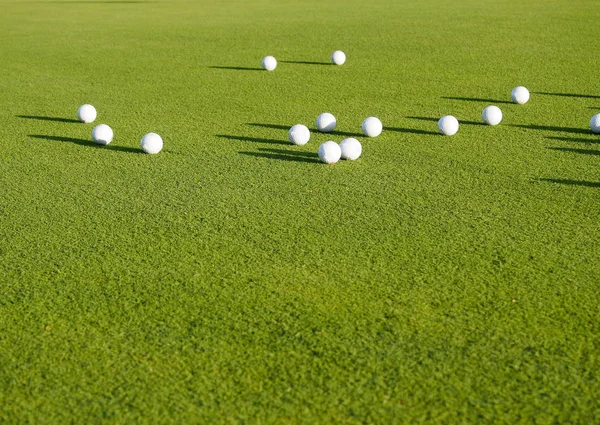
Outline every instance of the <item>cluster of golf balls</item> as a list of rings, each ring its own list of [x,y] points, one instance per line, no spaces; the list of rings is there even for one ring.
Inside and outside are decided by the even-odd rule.
[[[441,134],[451,136],[457,133],[459,129],[459,122],[457,118],[451,115],[441,116],[438,122],[438,129]],[[493,126],[497,125],[501,122],[503,117],[501,109],[494,105],[490,105],[483,110],[482,115],[482,121],[486,124]],[[290,129],[289,137],[292,143],[301,145],[307,143],[310,133],[307,127],[299,124]],[[381,121],[374,117],[371,117],[363,122],[363,133],[370,137],[375,137],[381,133],[382,129]],[[316,125],[318,130],[324,132],[330,132],[335,128],[336,122],[334,116],[328,113],[325,113],[318,116]],[[527,88],[522,86],[518,86],[512,90],[511,95],[512,102],[523,105],[529,101],[530,94]],[[277,61],[275,57],[271,56],[267,56],[262,59],[261,65],[264,70],[271,71],[275,70],[277,66]],[[319,155],[322,160],[327,163],[338,162],[322,159],[325,158],[335,158],[335,155],[321,155],[321,152],[335,151],[330,142],[325,142],[319,150]],[[338,65],[343,65],[346,61],[346,55],[342,50],[336,50],[331,56],[331,63]],[[591,118],[590,126],[593,133],[600,133],[600,113]],[[342,151],[341,157],[347,159],[344,155]],[[323,147],[326,143],[328,147]]]
[[[142,151],[149,154],[157,154],[163,149],[163,141],[160,135],[151,132],[143,136],[140,143]],[[92,139],[96,144],[104,146],[110,144],[113,139],[114,135],[112,128],[105,124],[99,124],[92,129]],[[97,114],[95,107],[89,104],[85,104],[80,106],[77,113],[79,120],[85,123],[91,123],[95,121]]]
[[[459,128],[459,121],[452,115],[442,116],[438,122],[438,129],[441,134],[451,136],[457,133]],[[485,108],[482,113],[482,121],[486,124],[493,126],[497,125],[501,122],[503,117],[502,112],[497,106],[492,105]],[[512,102],[518,104],[524,104],[528,102],[530,98],[530,94],[527,88],[519,86],[512,90],[511,95]],[[600,114],[596,114],[591,118],[590,125],[591,131],[596,134],[600,134]]]
[[[356,160],[362,153],[362,146],[356,138],[345,138],[339,145],[333,141],[327,141],[319,146],[318,155],[321,161],[328,164],[333,164],[341,159]],[[297,145],[304,145],[310,140],[310,130],[304,124],[296,124],[290,128],[288,135],[291,143]],[[437,124],[439,133],[448,136],[455,135],[459,129],[459,122],[457,118],[451,115],[445,115],[438,120]],[[503,118],[502,110],[494,105],[489,105],[482,112],[482,120],[486,125],[494,126],[499,125]],[[377,117],[369,117],[362,122],[362,133],[368,137],[377,137],[383,131],[383,125]],[[316,120],[316,127],[318,131],[325,133],[333,132],[337,123],[335,117],[330,113],[325,112],[319,115]],[[530,98],[529,90],[523,86],[518,86],[511,91],[511,99],[513,103],[522,105],[528,102]],[[267,56],[262,59],[262,68],[268,71],[273,71],[277,66],[277,59],[272,56]],[[340,50],[336,50],[331,56],[331,63],[342,66],[346,60],[346,54]],[[593,133],[600,133],[600,114],[595,114],[590,121],[590,127]]]
[[[321,161],[328,164],[334,164],[341,159],[352,160],[358,159],[362,153],[362,145],[357,139],[350,137],[342,140],[339,144],[333,141],[327,141],[321,144],[318,149],[318,156]],[[141,138],[141,149],[148,154],[157,154],[163,149],[163,140],[157,133],[148,133]],[[304,124],[296,124],[290,128],[288,135],[290,142],[295,145],[305,145],[310,140],[310,130]],[[92,129],[92,140],[99,145],[108,145],[112,140],[114,136],[113,130],[106,124],[99,124]],[[437,125],[440,133],[447,136],[455,135],[459,129],[459,122],[457,118],[451,115],[445,115],[439,119]],[[377,137],[383,132],[382,122],[377,117],[368,117],[363,122],[361,128],[364,135],[368,137]],[[482,112],[482,120],[486,125],[494,126],[499,125],[503,118],[503,114],[500,108],[494,105],[489,105]],[[336,118],[330,113],[326,112],[319,115],[316,120],[316,127],[318,131],[325,133],[333,132],[337,124]],[[530,93],[526,87],[518,86],[511,91],[511,102],[522,105],[528,102],[530,98]],[[97,116],[96,110],[92,105],[86,104],[80,107],[78,111],[78,119],[85,123],[93,123]],[[270,71],[276,70],[277,60],[272,56],[265,56],[261,63],[263,69]],[[344,51],[338,50],[331,54],[331,62],[336,65],[342,65],[347,61]],[[592,132],[600,135],[600,114],[596,114],[591,118],[590,127]]]
[[[326,141],[319,146],[318,153],[319,159],[326,164],[334,164],[341,159],[354,160],[358,159],[362,153],[362,145],[356,138],[345,138],[339,145],[333,141]],[[296,124],[290,128],[288,135],[290,142],[295,145],[305,145],[310,139],[310,130],[304,124]],[[362,133],[368,137],[377,137],[383,132],[383,123],[376,117],[369,117],[363,120],[361,127]],[[441,134],[451,136],[457,133],[459,129],[459,121],[453,115],[447,115],[440,118],[438,122],[438,129]],[[317,116],[315,124],[318,131],[325,133],[334,132],[338,120],[330,113],[326,112]],[[502,120],[502,111],[497,106],[491,105],[482,110],[482,122],[492,126],[498,125]],[[519,86],[512,90],[511,97],[514,103],[525,104],[529,99],[529,92],[525,87]],[[600,130],[600,114],[597,114],[596,125]],[[594,131],[594,125],[591,130]]]
[[[321,144],[318,149],[318,156],[321,161],[327,164],[333,164],[337,162],[341,159],[350,160],[356,160],[362,155],[362,144],[355,138],[350,137],[342,140],[339,144],[333,141],[327,141]],[[296,124],[290,128],[288,135],[290,142],[295,145],[305,145],[310,140],[310,131],[308,127],[303,124]],[[324,133],[328,133],[333,132],[337,124],[337,119],[330,113],[326,112],[317,116],[316,123],[317,130]],[[375,117],[369,117],[364,120],[362,126],[363,134],[368,137],[375,137],[382,133],[383,127],[381,121]],[[264,70],[273,71],[277,66],[277,61],[275,57],[271,56],[267,56],[262,59],[261,65]],[[335,50],[331,56],[331,63],[340,66],[346,62],[346,56],[344,52],[340,50]]]
[[[438,122],[438,129],[440,133],[447,136],[451,136],[457,133],[459,129],[459,122],[453,115],[447,115],[440,118]],[[482,121],[486,124],[493,126],[497,125],[502,121],[503,115],[501,109],[494,105],[490,105],[483,110],[482,115]],[[514,103],[521,104],[527,103],[530,97],[528,89],[522,86],[518,86],[511,91],[511,98]]]
[[[352,160],[358,159],[362,153],[362,145],[357,139],[351,137],[343,139],[339,144],[333,141],[326,141],[319,146],[318,153],[319,159],[326,164],[333,164],[337,162],[341,159]],[[295,145],[305,145],[310,139],[310,131],[307,126],[300,124],[296,124],[290,128],[288,135],[290,142]],[[330,133],[334,131],[337,124],[337,119],[330,113],[326,112],[319,115],[316,120],[316,127],[318,131],[325,133]],[[362,131],[365,136],[370,137],[376,137],[382,133],[383,126],[380,120],[375,117],[367,117],[362,124]]]
[[[262,68],[268,71],[272,71],[276,69],[277,65],[277,61],[275,57],[269,55],[263,58],[261,62]],[[343,65],[346,61],[346,56],[344,52],[340,50],[336,50],[331,56],[331,62],[336,65]]]

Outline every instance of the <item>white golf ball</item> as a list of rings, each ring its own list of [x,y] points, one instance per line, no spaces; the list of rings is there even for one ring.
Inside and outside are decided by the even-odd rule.
[[[439,132],[444,135],[451,136],[457,133],[459,128],[459,122],[454,116],[448,115],[440,118],[438,122],[438,126]]]
[[[331,132],[335,129],[336,125],[336,120],[334,116],[330,113],[322,113],[317,117],[316,122],[316,126],[319,131],[327,133]]]
[[[341,154],[341,150],[340,146],[336,143],[332,141],[327,141],[319,146],[318,153],[319,159],[323,162],[327,164],[333,164],[339,161]]]
[[[342,65],[346,62],[346,57],[345,53],[339,50],[333,52],[331,59],[332,63],[338,65]]]
[[[353,138],[345,138],[340,144],[341,154],[341,158],[349,160],[355,160],[361,156],[362,150],[362,145],[357,139]]]
[[[80,106],[77,113],[78,117],[79,120],[85,123],[91,123],[95,120],[97,116],[97,112],[93,105],[87,104],[83,104],[85,105]]]
[[[529,100],[530,96],[528,89],[522,86],[518,86],[512,90],[511,97],[511,98],[514,103],[521,104],[525,104]]]
[[[268,71],[273,71],[277,66],[277,60],[272,56],[267,56],[262,59],[262,68]]]
[[[150,154],[157,154],[162,150],[163,146],[163,141],[161,137],[157,134],[152,132],[145,135],[141,140],[141,147],[144,152]]]
[[[485,108],[482,113],[482,120],[487,124],[493,126],[497,125],[501,122],[502,118],[502,111],[496,106],[491,105]]]
[[[113,136],[113,131],[107,124],[101,124],[94,127],[92,131],[92,138],[96,144],[103,145],[107,145],[112,142]]]
[[[299,145],[305,145],[309,141],[310,137],[310,133],[309,128],[302,124],[296,124],[290,128],[288,135],[289,139],[292,144]]]
[[[362,126],[362,131],[365,136],[372,137],[376,137],[381,134],[383,128],[381,122],[378,118],[374,117],[368,117],[363,121]]]
[[[600,114],[597,114],[593,116],[590,121],[590,127],[592,132],[598,134],[600,134]]]

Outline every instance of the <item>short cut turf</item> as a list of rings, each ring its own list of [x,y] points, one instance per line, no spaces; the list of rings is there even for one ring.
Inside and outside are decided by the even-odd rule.
[[[548,0],[304,1],[0,1],[0,423],[66,424],[197,423],[591,424],[600,422],[600,136],[589,133],[589,119],[600,110],[599,56],[600,8],[597,1]],[[317,162],[318,144],[351,136],[363,142],[362,158],[329,166]],[[307,146],[291,146],[286,131],[297,122],[313,128],[317,114],[333,112],[339,125],[332,135],[313,133]],[[116,136],[110,145],[98,148],[90,139],[93,126],[75,122],[77,108],[87,102],[98,108],[97,122],[111,125]],[[166,145],[158,156],[143,155],[138,142],[148,132],[160,133]],[[381,118],[385,130],[377,139],[362,138],[359,125],[368,115]],[[462,122],[457,136],[437,135],[436,119],[450,113]],[[481,111],[491,103],[501,107],[505,118],[497,128],[481,125]],[[510,103],[510,91],[519,84],[530,88],[531,100],[523,106]],[[273,73],[260,70],[261,58],[273,54],[280,62]],[[331,52],[340,49],[348,56],[344,66],[330,65]]]

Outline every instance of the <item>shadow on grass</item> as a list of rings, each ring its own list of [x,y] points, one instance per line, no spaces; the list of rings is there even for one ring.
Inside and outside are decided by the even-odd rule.
[[[288,145],[291,144],[281,140],[274,139],[257,138],[242,136],[229,135],[217,134],[216,137],[231,140],[250,142],[260,143],[273,144]]]
[[[564,93],[544,92],[532,92],[532,94],[546,95],[550,96],[565,97],[574,97],[579,98],[596,99],[600,99],[600,96],[596,95],[579,94],[569,93]]]
[[[441,117],[436,118],[432,117],[423,117],[411,116],[407,116],[404,118],[415,120],[427,121],[434,122],[438,122]]]
[[[209,66],[209,68],[215,69],[234,70],[253,71],[263,71],[263,69],[261,68],[242,67],[228,66]]]
[[[296,64],[315,65],[320,65],[329,66],[334,65],[330,62],[326,62],[306,61],[286,61],[282,60],[278,62],[285,63]]]
[[[92,147],[96,147],[104,149],[118,151],[123,152],[138,153],[142,153],[141,149],[111,145],[99,145],[90,140],[73,138],[59,136],[41,135],[33,134],[35,135],[28,135],[28,137],[52,141],[66,142],[71,143],[82,146]]]
[[[356,133],[340,131],[334,131],[327,133],[323,133],[313,128],[310,128],[311,133],[315,133],[328,134],[335,136],[355,137],[364,137],[364,134],[360,133]],[[284,130],[288,131],[292,126],[280,125],[276,124],[258,123],[247,123],[251,126],[267,128]]]
[[[565,152],[576,153],[580,154],[589,155],[599,156],[600,154],[600,150],[595,150],[579,149],[575,148],[555,147],[547,147],[546,149]]]
[[[397,132],[402,133],[418,134],[423,135],[439,135],[439,133],[434,131],[430,131],[417,129],[406,128],[390,127],[385,127],[384,130]]]
[[[357,138],[366,137],[365,135],[361,133],[357,133],[340,131],[331,131],[333,132],[326,133],[322,133],[323,134],[329,134],[335,136],[339,136]],[[317,130],[315,129],[311,129],[311,132],[317,133],[321,133]]]
[[[258,127],[268,128],[275,129],[279,129],[289,131],[290,127],[292,126],[274,124],[258,123],[247,123],[248,125]]]
[[[547,136],[546,139],[555,140],[566,142],[585,143],[597,144],[600,143],[600,138],[597,139],[597,140],[585,138],[577,138],[565,137],[551,136]]]
[[[437,123],[441,117],[437,118],[429,117],[424,117],[408,116],[405,118],[417,120],[436,122]],[[461,120],[459,118],[459,124],[473,125],[482,126],[486,125],[485,123],[477,121],[473,121]]]
[[[557,179],[541,178],[537,181],[561,184],[576,186],[582,186],[587,187],[600,188],[600,182],[580,181],[576,180],[562,179]]]
[[[318,155],[316,153],[288,150],[264,148],[259,148],[259,152],[249,152],[245,151],[239,152],[239,154],[256,157],[279,160],[292,162],[315,163],[319,163]]]
[[[439,135],[439,133],[435,131],[416,129],[409,128],[391,127],[385,127],[384,130],[387,130],[401,133],[405,133],[425,135]],[[410,119],[414,119],[424,121],[436,122],[440,119],[428,117],[419,117],[407,116],[406,118]]]
[[[155,1],[139,0],[117,0],[113,1],[107,0],[103,1],[97,0],[93,0],[89,1],[51,1],[43,2],[45,1],[31,2],[27,3],[48,4],[135,4],[152,3],[156,3]]]
[[[566,127],[550,126],[537,125],[533,124],[507,124],[508,126],[527,129],[541,130],[548,131],[563,132],[567,133],[584,134],[591,134],[591,131],[586,129]]]
[[[455,100],[478,102],[494,104],[509,104],[513,103],[513,102],[505,100],[491,99],[481,98],[461,97],[443,96],[442,99]]]
[[[74,119],[65,118],[57,117],[39,116],[23,115],[17,115],[16,117],[24,119],[40,120],[45,121],[51,121],[69,123],[82,123],[81,121]]]

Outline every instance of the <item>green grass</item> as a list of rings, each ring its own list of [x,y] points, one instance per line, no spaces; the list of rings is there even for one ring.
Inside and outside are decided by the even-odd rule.
[[[235,423],[600,424],[600,138],[588,132],[589,118],[600,111],[599,1],[529,0],[318,1],[192,2],[0,1],[0,423]],[[320,165],[315,157],[319,143],[344,136],[313,133],[307,146],[289,146],[286,128],[300,122],[312,127],[316,116],[326,110],[337,116],[339,132],[358,133],[362,119],[375,114],[384,122],[384,133],[376,139],[363,139],[363,155],[357,162]],[[43,118],[72,119],[82,103],[92,103],[116,134],[112,145],[100,149],[89,142],[92,125]],[[165,150],[156,157],[139,153],[139,138],[151,130],[164,136]],[[493,102],[502,108],[505,121],[498,127],[477,126],[482,108]],[[435,119],[452,113],[463,123],[454,137],[437,136]],[[532,101],[523,106],[506,103],[516,85],[528,86]],[[349,61],[341,67],[293,62],[327,62],[335,49],[345,50]],[[235,68],[256,68],[267,53],[281,61],[273,73]]]

